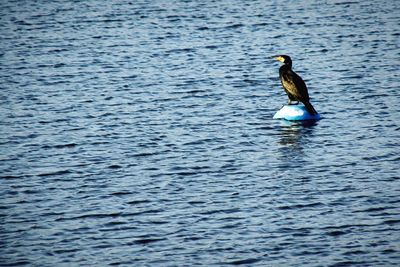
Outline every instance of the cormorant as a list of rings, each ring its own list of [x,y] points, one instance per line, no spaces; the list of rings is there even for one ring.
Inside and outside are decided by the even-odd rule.
[[[288,104],[291,105],[292,101],[300,102],[302,102],[307,110],[309,112],[313,115],[317,114],[317,112],[311,104],[309,98],[307,87],[303,79],[292,70],[292,61],[290,57],[286,55],[275,56],[275,59],[283,63],[279,70],[279,74],[282,85],[289,99]]]

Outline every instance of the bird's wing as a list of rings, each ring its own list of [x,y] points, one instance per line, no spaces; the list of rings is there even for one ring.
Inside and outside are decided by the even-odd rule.
[[[307,87],[305,83],[300,76],[295,73],[295,72],[291,70],[284,74],[282,81],[282,84],[286,90],[287,90],[294,96],[301,101],[308,101],[309,97]]]

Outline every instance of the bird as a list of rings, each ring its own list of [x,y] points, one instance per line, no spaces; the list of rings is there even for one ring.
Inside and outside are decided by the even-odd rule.
[[[293,105],[293,102],[298,102],[294,104],[303,103],[306,109],[310,114],[314,115],[318,114],[310,102],[310,100],[307,87],[305,83],[301,77],[292,70],[292,61],[289,55],[279,55],[274,57],[277,60],[283,63],[279,70],[279,74],[280,80],[284,90],[288,96],[289,100],[288,101],[288,105]]]

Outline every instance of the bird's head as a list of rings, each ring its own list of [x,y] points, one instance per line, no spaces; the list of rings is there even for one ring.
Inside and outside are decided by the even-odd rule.
[[[274,58],[279,61],[285,64],[286,65],[290,65],[290,66],[292,65],[292,61],[290,57],[286,55],[277,55],[279,56],[275,56]]]

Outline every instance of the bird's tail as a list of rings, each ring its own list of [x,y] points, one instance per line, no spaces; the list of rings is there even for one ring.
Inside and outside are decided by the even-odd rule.
[[[311,104],[310,102],[304,102],[304,104],[308,112],[309,112],[313,115],[319,114],[317,112]]]

